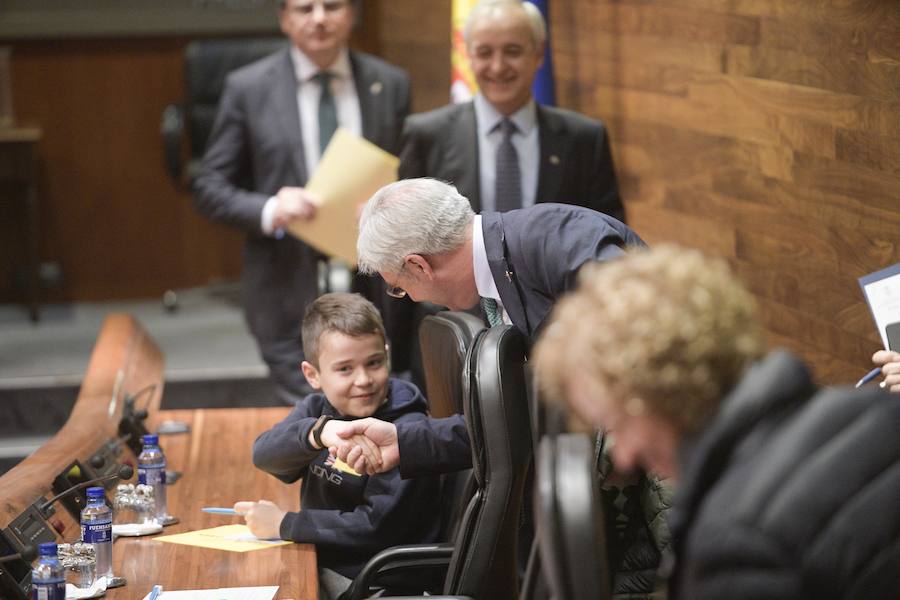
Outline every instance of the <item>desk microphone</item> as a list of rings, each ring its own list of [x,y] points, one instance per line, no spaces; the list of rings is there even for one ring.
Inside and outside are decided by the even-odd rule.
[[[5,556],[0,557],[0,563],[3,563],[16,560],[22,560],[29,563],[33,561],[37,555],[37,551],[33,545],[27,544],[22,549],[20,552]]]
[[[67,496],[79,490],[115,479],[129,480],[133,475],[135,470],[130,465],[121,465],[117,473],[83,482],[69,488],[53,497],[49,500],[40,505],[39,509],[42,514],[54,503],[62,498]]]

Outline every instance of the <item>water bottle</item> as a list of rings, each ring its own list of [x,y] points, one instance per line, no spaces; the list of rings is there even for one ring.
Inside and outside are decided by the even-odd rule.
[[[57,543],[40,543],[39,548],[39,560],[32,570],[33,600],[65,600],[66,596],[65,577],[64,570],[57,556]]]
[[[89,487],[87,491],[87,504],[81,513],[81,532],[82,542],[92,544],[95,550],[96,562],[96,577],[112,577],[112,510],[106,505],[104,487]]]
[[[155,505],[155,519],[158,523],[163,524],[167,516],[166,481],[166,462],[164,454],[158,444],[158,435],[148,434],[142,437],[143,445],[142,451],[138,457],[138,469],[139,483],[152,486]]]

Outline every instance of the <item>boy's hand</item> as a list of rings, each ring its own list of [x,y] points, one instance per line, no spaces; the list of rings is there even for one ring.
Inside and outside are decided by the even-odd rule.
[[[286,513],[273,503],[265,499],[258,502],[243,501],[235,503],[233,508],[239,514],[243,516],[250,531],[259,539],[280,539],[280,525]]]
[[[336,432],[341,439],[339,443],[335,445],[329,444],[329,451],[349,465],[358,472],[365,472],[370,475],[387,471],[396,467],[399,463],[399,450],[396,426],[392,423],[383,421],[369,417],[343,423],[345,426]],[[373,446],[377,449],[377,453],[372,450]]]
[[[884,378],[884,387],[893,393],[900,393],[900,353],[894,351],[880,350],[873,355],[872,359],[874,364],[881,367]]]

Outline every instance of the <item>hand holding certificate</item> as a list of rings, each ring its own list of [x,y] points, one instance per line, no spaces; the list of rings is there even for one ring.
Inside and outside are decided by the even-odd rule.
[[[305,189],[317,195],[321,201],[314,218],[308,221],[298,220],[291,222],[288,227],[289,232],[324,253],[343,260],[352,266],[356,264],[357,217],[359,206],[383,186],[396,180],[399,159],[367,141],[339,128],[333,136]]]

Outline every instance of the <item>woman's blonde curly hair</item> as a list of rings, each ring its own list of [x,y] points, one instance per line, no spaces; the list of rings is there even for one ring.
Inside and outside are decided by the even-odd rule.
[[[763,346],[751,296],[731,273],[725,261],[708,258],[695,250],[663,245],[650,249],[636,249],[617,261],[585,266],[579,275],[579,288],[556,303],[551,323],[535,348],[535,362],[541,387],[553,398],[565,398],[567,382],[577,373],[609,395],[620,405],[638,397],[648,409],[686,434],[697,431],[715,411],[721,399],[735,386],[748,364],[760,357]]]

